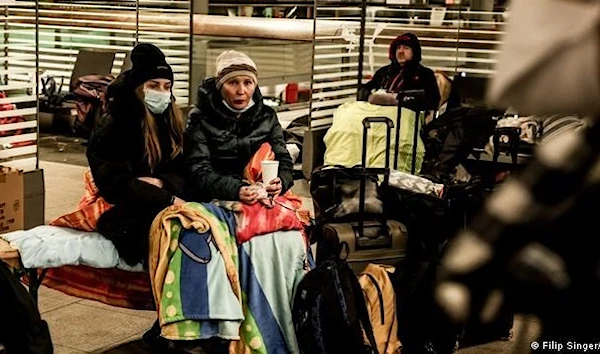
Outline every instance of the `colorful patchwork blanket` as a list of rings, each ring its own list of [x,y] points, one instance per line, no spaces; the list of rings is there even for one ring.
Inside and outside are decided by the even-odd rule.
[[[149,266],[155,300],[157,304],[163,337],[173,340],[192,340],[209,338],[215,336],[232,340],[230,353],[297,353],[298,351],[291,315],[291,304],[296,286],[312,264],[305,239],[299,231],[277,232],[256,237],[239,246],[233,233],[236,228],[233,212],[211,204],[188,203],[180,207],[171,207],[165,210],[156,218],[152,227],[150,247],[151,256]]]
[[[87,169],[84,173],[84,186],[85,190],[83,195],[78,204],[77,209],[73,212],[59,217],[51,222],[50,225],[55,226],[68,227],[82,231],[95,231],[99,217],[106,211],[113,206],[107,202],[99,195],[99,191],[94,182],[90,169]]]
[[[119,269],[101,269],[85,266],[65,266],[58,268],[47,269],[43,284],[72,296],[99,301],[113,306],[146,310],[155,308],[150,281],[146,273],[131,272]],[[253,208],[246,206],[241,203],[230,202],[222,204],[234,212],[237,227],[236,236],[238,243],[251,242],[243,247],[249,247],[252,243],[254,235],[271,234],[263,236],[275,239],[273,247],[285,247],[280,244],[290,241],[281,235],[288,233],[270,232],[286,230],[303,230],[304,226],[310,224],[310,216],[307,210],[301,209],[302,200],[289,191],[282,196],[275,198],[274,208],[269,208],[257,205]],[[100,196],[89,169],[84,173],[85,192],[76,210],[53,221],[50,225],[69,227],[84,231],[94,231],[99,216],[112,206]],[[262,145],[246,167],[245,178],[251,183],[261,180],[261,161],[275,159],[270,145],[267,143]],[[268,222],[250,222],[253,220],[271,220]],[[289,232],[294,235],[299,232]],[[292,237],[296,241],[298,237]]]

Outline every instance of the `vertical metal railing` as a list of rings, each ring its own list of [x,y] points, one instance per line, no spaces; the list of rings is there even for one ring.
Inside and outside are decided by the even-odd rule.
[[[362,15],[361,1],[344,2],[342,7],[340,4],[325,0],[315,0],[315,23],[312,77],[312,88],[310,110],[312,125],[330,121],[334,111],[342,103],[355,98],[358,84],[360,56],[361,28]],[[366,23],[364,29],[368,30]]]
[[[192,8],[191,0],[138,0],[139,8],[138,42],[146,42],[155,44],[163,50],[174,73],[174,79],[173,92],[180,107],[189,105],[190,81],[190,49],[193,37],[190,31],[191,27],[190,23]],[[167,26],[160,21],[166,17],[171,23]]]
[[[355,98],[357,83],[368,81],[378,68],[389,64],[388,51],[390,42],[397,36],[406,32],[412,32],[420,38],[423,54],[423,64],[446,75],[486,79],[494,74],[495,55],[503,33],[505,12],[500,8],[490,11],[473,10],[469,5],[435,6],[427,7],[420,5],[389,6],[381,2],[368,1],[364,7],[361,0],[347,1],[340,3],[323,0],[315,0],[315,25],[311,109],[311,125],[326,124],[331,121],[332,114],[339,105]],[[364,22],[364,33],[360,24]]]

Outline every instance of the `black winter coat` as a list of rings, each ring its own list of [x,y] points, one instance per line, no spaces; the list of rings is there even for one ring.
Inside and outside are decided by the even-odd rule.
[[[401,80],[394,80],[401,70],[400,65],[395,62],[377,70],[371,81],[361,87],[358,96],[358,100],[367,101],[369,96],[373,90],[384,89],[390,92],[397,92],[400,90],[425,90],[425,110],[437,110],[440,103],[441,98],[435,76],[432,70],[420,64],[409,64],[404,70]]]
[[[93,132],[87,148],[87,158],[96,185],[101,196],[115,206],[103,214],[98,223],[98,231],[114,243],[121,257],[131,264],[137,263],[147,258],[148,234],[152,220],[163,209],[171,204],[173,196],[182,196],[184,185],[183,158],[181,154],[172,161],[169,157],[172,151],[167,131],[167,116],[156,116],[163,161],[152,171],[144,158],[145,149],[142,128],[143,115],[145,111],[143,103],[135,96],[134,89],[125,86],[127,72],[120,76],[108,87],[107,96],[109,103],[107,113],[103,115],[97,128]],[[160,188],[137,179],[139,177],[154,177],[163,181],[164,187]]]
[[[247,183],[243,181],[244,168],[263,143],[267,142],[271,144],[275,157],[279,162],[279,176],[282,181],[282,193],[288,190],[293,184],[293,164],[284,140],[282,128],[273,109],[264,105],[262,96],[257,87],[253,97],[255,104],[244,113],[237,114],[226,107],[213,79],[209,79],[200,84],[196,106],[190,113],[184,141],[184,154],[189,178],[186,189],[188,199],[196,201],[208,201],[213,199],[228,200],[239,200],[239,189]]]

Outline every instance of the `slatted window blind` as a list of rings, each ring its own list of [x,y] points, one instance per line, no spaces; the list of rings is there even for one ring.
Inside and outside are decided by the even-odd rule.
[[[363,82],[367,82],[377,69],[389,63],[388,54],[389,43],[397,36],[406,32],[412,32],[419,37],[423,52],[423,64],[431,69],[441,71],[451,76],[486,78],[494,74],[495,55],[503,33],[505,12],[501,9],[492,11],[475,11],[465,4],[447,7],[399,6],[386,5],[381,2],[368,2],[365,12],[365,28],[363,57]],[[342,103],[355,99],[358,81],[361,5],[360,1],[333,2],[328,0],[315,0],[315,27],[311,111],[311,122],[313,126],[330,123],[334,111]]]
[[[311,41],[290,40],[284,40],[273,38],[262,39],[227,36],[220,37],[197,34],[194,38],[194,45],[193,66],[194,76],[190,83],[195,91],[203,79],[216,76],[216,59],[223,51],[230,50],[240,51],[249,55],[257,65],[258,71],[258,84],[264,97],[279,98],[280,93],[285,89],[285,85],[289,83],[298,83],[304,87],[308,87],[311,79],[312,45]],[[275,108],[282,124],[288,123],[299,116],[308,116],[308,102],[293,104],[283,104]],[[245,29],[244,22],[240,21],[239,30],[241,35]],[[218,31],[211,26],[210,32]],[[215,19],[224,16],[210,16]]]
[[[145,0],[91,1],[65,0],[61,1],[39,0],[39,67],[42,75],[47,75],[64,80],[63,90],[68,90],[73,68],[79,51],[85,50],[111,51],[116,53],[111,73],[116,76],[120,73],[125,58],[137,42],[150,42],[160,47],[165,53],[176,74],[174,92],[180,104],[186,105],[189,91],[190,17],[191,5],[189,0]],[[9,34],[8,41],[11,45],[11,55],[15,60],[14,65],[28,66],[35,58],[35,53],[31,52],[29,47],[23,46],[28,39],[21,36],[35,26],[35,9],[25,9],[9,6],[11,12],[8,17],[14,29]]]
[[[323,0],[315,0],[315,22],[313,68],[312,75],[311,123],[313,126],[330,122],[334,111],[341,104],[356,96],[358,78],[361,11],[360,2],[356,2],[353,6],[347,5],[341,7],[339,3]]]
[[[121,73],[126,58],[137,42],[151,42],[163,50],[175,73],[174,93],[180,106],[187,106],[189,102],[190,53],[191,41],[191,0],[21,0],[0,3],[2,14],[3,54],[2,82],[0,89],[9,97],[0,99],[2,103],[17,104],[15,112],[0,111],[0,120],[12,114],[23,116],[27,122],[0,125],[0,164],[10,164],[20,168],[37,166],[37,145],[18,146],[24,142],[37,141],[37,95],[40,90],[37,74],[42,77],[53,77],[58,83],[63,82],[62,90],[67,91],[72,80],[76,79],[73,69],[80,51],[85,50],[115,52],[115,58],[112,64],[112,74],[116,76]],[[27,134],[16,134],[23,131]]]

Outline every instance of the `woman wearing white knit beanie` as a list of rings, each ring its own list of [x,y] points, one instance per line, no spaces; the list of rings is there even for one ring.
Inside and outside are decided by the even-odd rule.
[[[285,144],[282,128],[273,109],[263,104],[263,98],[257,86],[257,66],[246,54],[235,51],[226,51],[217,57],[215,77],[206,80],[200,85],[196,106],[190,113],[184,141],[184,163],[187,169],[186,200],[201,202],[214,200],[237,201],[255,206],[251,210],[261,210],[263,204],[268,204],[267,194],[273,197],[286,192],[293,184],[292,161]],[[298,255],[306,255],[304,236],[299,232],[282,236],[278,231],[242,241],[249,248],[241,248],[240,259],[248,259],[254,270],[247,269],[249,263],[240,262],[240,268],[252,273],[259,279],[275,279],[282,284],[293,284],[298,274],[303,274],[304,262],[298,262]],[[270,348],[269,352],[299,352],[291,317],[292,292],[282,291],[285,287],[272,287],[267,290],[269,301],[265,305],[254,295],[248,292],[248,312],[257,301],[274,310],[276,315],[290,321],[274,322],[284,340],[280,336],[260,337],[265,341],[259,341],[259,349]],[[250,185],[244,178],[244,169],[264,143],[270,144],[275,160],[279,161],[278,175],[265,186]],[[213,334],[211,345],[216,343],[215,352],[233,352],[243,352],[251,349],[245,340],[228,340],[220,338],[231,338],[230,326],[219,326],[219,332]],[[269,267],[256,267],[256,259],[268,261]],[[265,218],[249,220],[253,225],[266,223]],[[254,349],[257,337],[250,337]],[[247,332],[243,323],[238,331]]]
[[[184,152],[190,178],[188,186],[190,200],[198,201],[223,200],[239,200],[247,204],[255,204],[258,200],[258,195],[243,179],[244,168],[262,144],[268,142],[271,146],[279,165],[278,177],[267,184],[267,192],[273,196],[285,193],[293,184],[292,170],[293,164],[285,143],[282,129],[274,110],[263,104],[262,96],[257,85],[257,66],[249,56],[240,52],[229,50],[220,54],[216,61],[216,77],[205,80],[200,86],[196,106],[191,112],[185,139]]]
[[[256,86],[257,80],[257,67],[253,60],[245,54],[237,51],[230,50],[224,52],[219,55],[216,61],[216,68],[217,88],[219,89],[230,79],[236,76],[246,76],[252,79]]]

